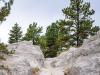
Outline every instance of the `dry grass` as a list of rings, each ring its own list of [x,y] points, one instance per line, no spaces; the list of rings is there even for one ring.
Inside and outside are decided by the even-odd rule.
[[[12,73],[10,69],[5,67],[2,65],[0,65],[0,70],[4,70],[7,71],[8,75],[12,75]]]
[[[5,60],[6,60],[4,57],[4,55],[0,55],[0,59]]]
[[[63,71],[64,73],[64,75],[69,75],[70,69],[69,67]]]
[[[37,67],[33,69],[33,74],[35,75],[39,75],[38,71],[39,72],[40,71],[39,67]]]

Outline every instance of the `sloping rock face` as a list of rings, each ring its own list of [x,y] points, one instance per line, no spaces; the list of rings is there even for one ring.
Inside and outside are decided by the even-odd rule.
[[[9,51],[14,50],[15,50],[15,54],[10,54],[6,56],[6,61],[2,61],[1,60],[0,65],[4,65],[2,66],[9,68],[12,73],[11,75],[33,75],[33,68],[37,67],[41,68],[40,69],[44,67],[44,57],[42,51],[41,51],[39,46],[33,45],[29,42],[27,41],[23,41],[21,42],[10,44],[9,44],[7,48]],[[3,71],[0,71],[0,73],[4,73]],[[2,75],[7,75],[6,73]],[[1,75],[3,74],[0,74]]]
[[[70,75],[100,75],[100,32],[99,30],[98,35],[91,37],[83,43],[84,44],[73,53],[73,57],[74,61],[73,59],[73,65],[71,67],[70,71]]]
[[[92,37],[91,37],[85,41],[84,41],[82,46],[78,48],[71,47],[68,51],[61,53],[58,57],[52,58],[46,58],[44,63],[45,67],[44,69],[40,69],[43,71],[39,74],[42,75],[100,75],[100,32],[99,30],[98,34]],[[69,71],[66,70],[69,68]]]

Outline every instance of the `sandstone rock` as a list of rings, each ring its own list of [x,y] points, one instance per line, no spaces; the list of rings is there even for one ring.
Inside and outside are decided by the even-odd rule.
[[[6,56],[6,61],[1,61],[0,65],[4,65],[4,66],[9,68],[11,70],[12,74],[13,75],[33,75],[33,68],[37,67],[38,66],[40,68],[44,67],[44,57],[42,51],[41,51],[39,46],[33,45],[29,42],[27,41],[23,41],[21,42],[10,44],[9,44],[7,48],[9,51],[14,50],[15,50],[15,54],[10,54]]]

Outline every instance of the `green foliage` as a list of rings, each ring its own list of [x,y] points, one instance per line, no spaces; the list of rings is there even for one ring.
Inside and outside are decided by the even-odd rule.
[[[92,9],[93,10],[89,10],[90,6],[90,3],[89,2],[85,2],[83,5],[83,0],[70,0],[70,2],[71,2],[69,7],[62,9],[62,11],[65,15],[65,17],[69,20],[65,21],[67,20],[61,20],[60,24],[59,28],[60,26],[60,32],[65,34],[66,35],[66,39],[65,40],[70,42],[70,39],[74,41],[71,43],[72,46],[75,45],[79,46],[83,43],[84,39],[87,39],[89,35],[89,33],[91,30],[92,25],[94,21],[95,20],[93,20],[89,17],[95,13],[96,12]],[[76,42],[78,43],[75,43]]]
[[[57,56],[58,56],[63,52],[65,52],[69,50],[69,48],[68,48],[64,50],[57,51]]]
[[[27,28],[27,33],[25,35],[22,39],[23,40],[32,41],[33,45],[39,45],[39,37],[41,32],[42,34],[42,27],[37,27],[37,23],[32,22],[34,23],[32,24],[34,25],[30,24],[28,30]]]
[[[37,67],[33,69],[33,74],[37,74],[38,70],[39,72],[40,70],[38,66]]]
[[[8,51],[7,49],[7,45],[3,44],[5,43],[0,43],[0,59],[6,60],[3,54],[8,54],[6,55],[11,54],[15,54],[15,50]]]
[[[7,53],[7,45],[3,44],[5,43],[0,43],[0,53],[2,54],[3,53]]]
[[[3,1],[5,4],[5,6],[1,7],[0,10],[0,19],[1,23],[7,19],[5,17],[9,15],[10,13],[12,3],[13,5],[13,0],[11,0],[8,2]]]
[[[5,43],[0,43],[0,53],[3,54],[3,53],[6,54],[14,54],[15,52],[15,50],[8,51],[7,49],[7,45],[3,44]]]
[[[58,47],[56,46],[56,42],[58,38],[58,31],[60,30],[58,29],[58,21],[56,21],[56,23],[53,23],[47,27],[47,30],[46,30],[46,45],[47,45],[47,49],[48,51],[46,53],[48,53],[48,55],[50,55],[50,57],[55,57],[57,53]],[[46,55],[47,55],[47,54]]]
[[[45,50],[47,48],[46,43],[46,37],[47,36],[43,35],[39,37],[39,43],[41,50]]]
[[[57,46],[61,48],[59,49],[62,50],[62,47],[65,47],[66,41],[64,39],[64,35],[59,35],[57,40],[56,43]]]
[[[13,28],[12,26],[12,31],[11,29],[9,35],[10,35],[8,43],[9,42],[10,44],[13,43],[21,41],[22,33],[21,28],[22,27],[18,26],[17,22],[14,26]]]
[[[15,50],[8,51],[8,49],[6,54],[8,55],[9,54],[15,54]]]
[[[97,33],[100,29],[100,27],[99,26],[95,26],[94,28],[93,26],[90,32],[91,37],[92,36],[97,35]]]
[[[48,50],[46,49],[42,50],[43,53],[45,58],[50,57],[50,54]]]
[[[1,23],[6,20],[5,16],[6,18],[10,13],[12,3],[13,5],[13,0],[8,1],[10,2],[5,2],[5,0],[1,0],[6,4],[4,6],[0,8],[0,19]],[[2,59],[7,60],[3,57],[5,56],[1,53],[7,53],[7,47],[6,49],[7,45],[5,47],[4,43],[0,43],[0,59]],[[0,68],[1,70],[1,66]],[[4,69],[4,68],[3,67],[3,69]]]
[[[11,70],[7,67],[5,67],[2,65],[0,65],[0,70],[5,70],[9,73],[11,74]]]

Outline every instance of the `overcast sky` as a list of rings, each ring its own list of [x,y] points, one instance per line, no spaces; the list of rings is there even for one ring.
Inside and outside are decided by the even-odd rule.
[[[9,31],[12,29],[12,25],[13,27],[15,23],[18,23],[21,28],[22,28],[23,34],[25,34],[27,30],[27,28],[30,26],[28,25],[34,23],[32,22],[37,22],[37,26],[42,26],[43,28],[43,33],[42,33],[43,35],[46,31],[46,27],[52,23],[52,22],[56,22],[56,20],[62,19],[66,18],[65,17],[62,12],[62,9],[68,7],[70,4],[70,0],[14,0],[14,3],[11,8],[11,12],[9,16],[5,19],[7,20],[3,22],[0,26],[0,34],[1,42],[8,43],[9,34],[8,36]],[[94,24],[92,25],[100,26],[99,22],[100,20],[100,0],[84,0],[84,2],[90,2],[91,4],[91,8],[89,9],[93,9],[95,10],[95,14],[92,16],[91,16],[93,20],[95,20]],[[1,2],[0,4],[1,6]]]

